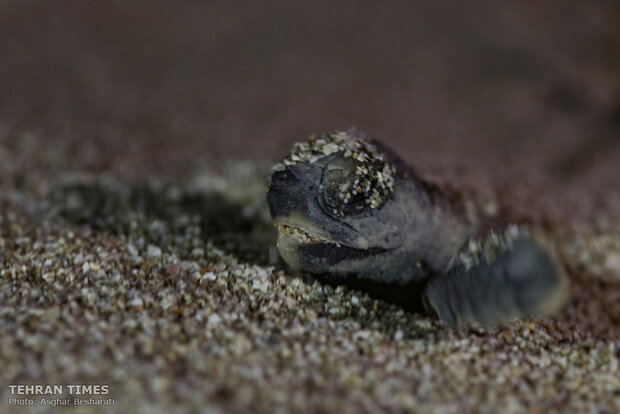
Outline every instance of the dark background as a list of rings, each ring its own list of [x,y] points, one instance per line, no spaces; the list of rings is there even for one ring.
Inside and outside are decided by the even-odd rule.
[[[569,206],[569,213],[586,211],[589,218],[602,202],[605,209],[615,209],[620,157],[620,6],[615,1],[421,1],[255,2],[147,1],[77,1],[15,0],[0,3],[0,148],[27,170],[105,172],[135,179],[150,174],[173,178],[220,158],[278,159],[287,152],[292,142],[314,132],[354,126],[389,143],[420,171],[484,193],[522,184]]]

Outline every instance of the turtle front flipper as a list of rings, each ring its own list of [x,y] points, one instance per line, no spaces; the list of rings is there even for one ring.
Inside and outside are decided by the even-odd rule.
[[[546,315],[556,312],[566,301],[568,289],[568,282],[563,269],[543,240],[532,236],[513,226],[502,236],[492,233],[484,243],[470,242],[467,248],[454,259],[450,268],[444,273],[435,276],[428,283],[423,296],[423,301],[427,311],[438,315],[440,319],[452,326],[464,323],[477,323],[483,325],[496,324],[527,316]]]

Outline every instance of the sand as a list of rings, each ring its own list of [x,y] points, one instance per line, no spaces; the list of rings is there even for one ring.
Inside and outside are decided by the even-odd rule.
[[[9,399],[7,384],[106,384],[115,403],[105,412],[366,412],[411,410],[419,412],[509,412],[613,412],[620,409],[620,345],[617,330],[618,302],[603,299],[610,292],[588,286],[606,283],[618,292],[618,280],[606,281],[595,273],[618,275],[617,244],[620,230],[571,243],[576,268],[600,255],[589,279],[578,286],[582,291],[556,319],[528,320],[488,330],[472,327],[453,330],[423,315],[411,314],[359,292],[313,282],[308,276],[290,275],[273,258],[273,232],[264,208],[265,164],[232,162],[173,184],[156,181],[129,183],[82,174],[63,177],[56,182],[38,181],[38,187],[25,191],[9,190],[2,195],[0,295],[0,357],[3,405]],[[9,406],[9,412],[45,412],[40,404],[32,409]],[[589,324],[581,306],[602,315]],[[92,407],[61,407],[62,412],[91,412]],[[590,325],[608,323],[606,329],[588,329]],[[606,254],[600,250],[607,243],[613,243]]]

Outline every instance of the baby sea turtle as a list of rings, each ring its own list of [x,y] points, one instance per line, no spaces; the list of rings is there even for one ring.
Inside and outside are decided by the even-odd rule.
[[[482,240],[475,239],[479,225],[465,218],[464,209],[433,186],[422,180],[388,148],[379,142],[367,140],[361,133],[353,130],[311,135],[307,142],[296,143],[288,156],[274,166],[267,197],[272,217],[279,232],[277,246],[282,257],[291,268],[316,275],[332,283],[343,284],[366,291],[375,296],[398,304],[410,310],[425,310],[452,325],[475,322],[486,325],[505,322],[518,317],[550,313],[559,309],[567,296],[567,277],[546,242],[523,227],[511,226],[502,233],[491,232]]]

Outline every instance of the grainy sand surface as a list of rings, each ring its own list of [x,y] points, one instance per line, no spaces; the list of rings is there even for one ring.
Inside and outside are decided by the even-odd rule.
[[[239,5],[192,2],[152,2],[9,1],[0,5],[0,176],[0,412],[222,412],[372,412],[487,413],[620,412],[620,62],[617,6],[612,2],[521,3],[510,7],[487,1],[439,6],[434,2],[396,2],[388,9],[372,3]],[[292,275],[275,260],[274,234],[265,205],[265,187],[270,165],[307,133],[354,125],[389,143],[424,175],[450,191],[460,192],[479,213],[503,223],[525,223],[543,232],[553,241],[572,281],[571,297],[566,309],[554,318],[522,321],[491,329],[467,328],[455,331],[423,315],[412,314],[356,291],[320,284],[305,275]],[[113,407],[24,408],[8,406],[9,384],[50,384],[102,383],[109,385]]]
[[[355,291],[327,286],[285,273],[268,265],[273,236],[264,207],[264,167],[239,161],[168,185],[156,182],[133,184],[84,175],[68,177],[39,189],[44,193],[9,190],[2,196],[0,295],[0,351],[2,383],[108,383],[116,412],[144,412],[197,411],[212,412],[362,411],[495,412],[499,406],[505,412],[615,411],[620,408],[618,250],[620,228],[588,238],[567,239],[569,268],[590,270],[579,281],[568,309],[555,320],[523,321],[502,328],[453,331],[424,316],[411,314]],[[8,399],[6,384],[2,390],[3,403]],[[73,408],[74,412],[91,412],[91,408]]]

